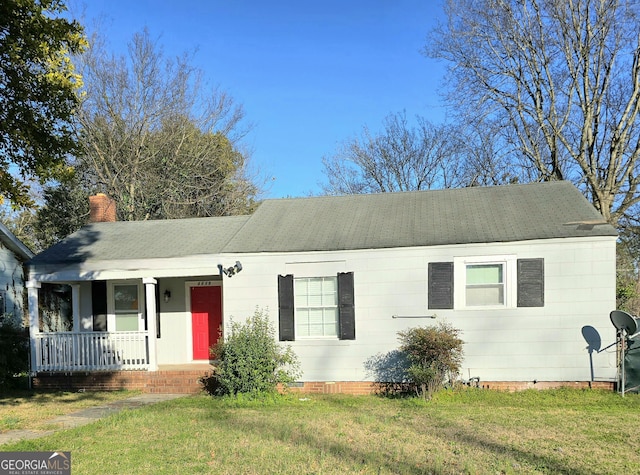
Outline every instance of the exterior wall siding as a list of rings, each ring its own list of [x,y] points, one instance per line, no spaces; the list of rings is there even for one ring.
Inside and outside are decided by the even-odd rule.
[[[258,308],[267,309],[277,329],[277,275],[293,274],[297,277],[334,275],[339,272],[354,272],[355,292],[356,338],[353,342],[334,339],[299,339],[289,343],[301,360],[304,383],[334,381],[370,382],[376,377],[366,369],[374,359],[398,348],[397,333],[410,327],[430,325],[443,320],[461,330],[465,353],[461,377],[479,377],[483,381],[539,382],[546,381],[613,381],[616,373],[615,347],[590,354],[581,330],[593,326],[601,340],[601,349],[615,342],[615,331],[609,320],[609,312],[615,308],[615,237],[582,239],[578,238],[458,246],[276,254],[235,255],[226,257],[230,261],[241,260],[244,271],[233,278],[224,278],[224,321],[247,318]],[[451,310],[427,310],[427,266],[429,262],[462,261],[467,257],[509,255],[515,258],[544,258],[545,274],[545,307],[516,308],[513,300],[513,307],[492,309],[465,309],[458,306]],[[454,287],[456,303],[460,301],[460,284]],[[435,314],[437,318],[393,318],[393,316],[424,317]],[[454,275],[461,270],[456,266]]]
[[[187,348],[190,335],[189,333],[190,325],[188,312],[185,310],[186,300],[184,279],[170,278],[159,279],[160,310],[161,314],[160,319],[160,331],[161,337],[157,341],[157,348],[158,364],[177,364],[186,363],[190,361]],[[169,302],[164,302],[163,295],[166,289],[171,292],[171,297]]]

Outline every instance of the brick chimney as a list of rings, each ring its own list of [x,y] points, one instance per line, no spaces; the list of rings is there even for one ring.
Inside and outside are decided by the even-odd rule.
[[[90,205],[90,222],[94,223],[99,222],[116,222],[116,202],[103,193],[99,193],[89,197]]]

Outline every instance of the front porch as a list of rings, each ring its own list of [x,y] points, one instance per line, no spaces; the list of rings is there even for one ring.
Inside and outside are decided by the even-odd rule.
[[[195,394],[203,390],[201,379],[211,374],[212,368],[208,361],[162,364],[157,363],[158,326],[155,318],[146,319],[146,330],[136,331],[96,331],[91,329],[67,331],[40,331],[37,314],[33,311],[31,322],[31,378],[33,387],[46,390],[91,391],[138,390],[147,393]],[[150,299],[154,291],[147,280],[148,297],[146,311],[155,315],[155,299]],[[176,345],[175,328],[167,336],[167,344]],[[74,327],[81,326],[74,321]]]
[[[134,370],[149,370],[150,364],[148,335],[146,331],[108,332],[86,332],[71,331],[67,332],[34,333],[33,338],[33,359],[32,372],[60,372]]]

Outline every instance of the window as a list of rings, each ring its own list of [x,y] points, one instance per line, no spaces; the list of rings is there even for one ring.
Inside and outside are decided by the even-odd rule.
[[[337,277],[320,277],[316,278],[294,278],[296,335],[300,337],[336,337],[338,333],[338,308],[337,285]]]
[[[335,276],[294,278],[291,274],[278,277],[279,325],[279,341],[294,341],[296,337],[305,338],[315,338],[336,337],[343,340],[355,340],[354,286],[353,273],[339,273]]]
[[[500,306],[505,305],[505,296],[504,263],[493,263],[489,264],[472,264],[466,265],[466,287],[465,300],[466,306]]]
[[[543,258],[517,259],[511,255],[481,257],[476,258],[457,258],[452,262],[428,262],[428,309],[444,309],[485,307],[544,307],[545,277]]]
[[[39,323],[41,331],[53,332],[72,331],[73,327],[72,293],[71,286],[67,284],[47,283],[42,283],[41,287],[38,291]]]
[[[140,310],[139,305],[139,289],[137,284],[114,284],[113,289],[113,294],[115,321],[115,331],[139,331],[139,314]]]

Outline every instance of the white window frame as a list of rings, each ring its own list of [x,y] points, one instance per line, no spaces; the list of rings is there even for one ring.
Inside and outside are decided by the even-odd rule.
[[[145,313],[145,303],[143,289],[140,281],[134,280],[118,280],[116,281],[109,281],[107,287],[107,330],[111,332],[116,332],[116,321],[115,298],[115,287],[119,285],[133,285],[137,286],[138,296],[138,313],[137,317],[138,327],[137,331],[145,331],[145,322],[143,317]]]
[[[487,310],[511,308],[515,308],[517,300],[517,259],[515,255],[495,255],[493,256],[467,256],[454,259],[454,308],[473,310]],[[466,300],[467,284],[467,266],[473,265],[502,265],[503,270],[504,300],[503,304],[493,305],[468,305]]]
[[[335,340],[339,339],[339,313],[337,279],[337,274],[335,275],[312,276],[298,277],[294,276],[294,317],[295,339],[308,340],[315,340],[324,339]],[[299,301],[297,289],[298,289],[299,282],[312,280],[313,279],[332,279],[335,283],[335,305],[307,306],[299,305]],[[317,309],[320,308],[324,309],[331,308],[335,308],[335,334],[331,335],[300,335],[299,329],[299,325],[301,318],[299,312],[303,309],[311,309],[313,308]]]

